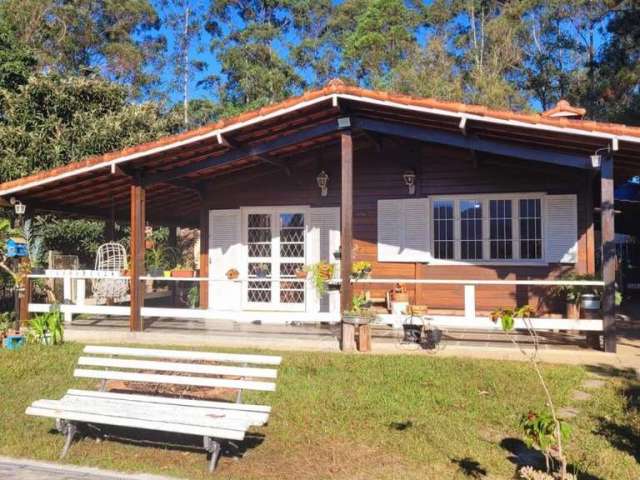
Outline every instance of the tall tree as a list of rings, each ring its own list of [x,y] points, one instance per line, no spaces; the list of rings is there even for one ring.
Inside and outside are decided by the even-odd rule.
[[[157,14],[148,0],[4,0],[0,5],[0,16],[11,25],[19,40],[33,51],[41,67],[46,71],[64,74],[78,74],[88,70],[97,71],[109,78],[140,88],[150,83],[154,79],[145,70],[146,63],[157,55],[157,37],[152,35],[159,26]]]
[[[424,23],[424,13],[420,2],[406,2],[402,0],[347,0],[336,9],[335,19],[331,23],[332,37],[342,51],[342,72],[349,77],[354,78],[366,86],[382,87],[392,69],[405,59],[416,45],[416,29]]]
[[[169,50],[162,67],[168,73],[164,88],[170,91],[180,91],[182,98],[182,114],[184,126],[186,128],[195,125],[190,120],[191,91],[193,87],[199,80],[196,76],[207,68],[207,64],[202,57],[203,50],[204,6],[203,1],[193,0],[162,0],[163,26],[168,32],[171,39]]]
[[[269,0],[219,0],[210,5],[207,29],[213,38],[211,49],[217,56],[220,63],[221,75],[211,76],[210,83],[219,86],[221,99],[234,105],[256,105],[280,100],[301,89],[305,83],[285,57],[287,40],[292,24],[289,0],[277,2]]]
[[[18,87],[27,83],[29,76],[34,73],[37,61],[30,50],[19,42],[13,31],[4,19],[0,18],[0,89],[15,91]]]

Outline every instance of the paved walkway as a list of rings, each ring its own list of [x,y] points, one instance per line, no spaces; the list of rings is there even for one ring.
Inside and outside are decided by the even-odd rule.
[[[177,480],[174,478],[170,478],[144,474],[132,475],[92,468],[63,465],[20,459],[14,459],[6,457],[0,457],[0,479],[5,480],[116,480]]]

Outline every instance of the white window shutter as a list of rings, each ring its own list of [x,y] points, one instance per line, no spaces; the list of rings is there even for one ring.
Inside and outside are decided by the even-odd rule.
[[[545,257],[548,263],[576,263],[578,251],[577,200],[576,195],[571,194],[569,195],[547,195],[545,198]]]
[[[236,310],[240,309],[242,291],[241,283],[228,281],[225,273],[232,268],[241,272],[242,251],[241,230],[241,214],[239,208],[230,210],[210,210],[210,242],[209,257],[210,261],[209,276],[212,281],[209,290],[209,307],[216,310]]]
[[[309,254],[308,263],[312,264],[321,261],[326,261],[331,263],[335,263],[333,253],[339,249],[340,245],[340,208],[336,207],[329,207],[325,208],[310,208],[310,229],[308,237],[308,248]],[[315,288],[311,282],[307,282],[308,311],[325,312],[333,311],[334,303],[331,298],[332,292],[320,299],[317,297]]]
[[[425,262],[430,259],[429,238],[429,216],[428,199],[424,198],[404,199],[404,241],[403,248],[400,254],[405,261]]]
[[[406,199],[378,200],[377,233],[378,261],[409,262],[418,262],[429,261],[430,257],[429,250],[429,233],[428,198]]]

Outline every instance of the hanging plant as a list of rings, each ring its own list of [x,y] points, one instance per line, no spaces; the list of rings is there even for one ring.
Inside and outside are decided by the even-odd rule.
[[[335,266],[325,261],[322,261],[305,267],[306,272],[310,273],[314,286],[319,297],[322,297],[327,291],[328,283],[333,277]]]

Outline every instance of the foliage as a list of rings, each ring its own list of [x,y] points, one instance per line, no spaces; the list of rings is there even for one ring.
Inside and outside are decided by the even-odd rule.
[[[356,316],[363,319],[368,320],[372,320],[375,316],[371,309],[371,303],[364,292],[360,294],[353,296],[352,301],[352,306],[350,310],[343,312],[346,314],[352,316]]]
[[[602,287],[586,285],[558,285],[553,287],[552,292],[555,295],[567,301],[579,306],[582,295],[589,294],[600,296],[602,292]],[[602,279],[592,274],[580,274],[573,272],[561,276],[561,280],[570,281],[595,281]],[[622,302],[622,293],[616,288],[615,295],[615,304],[619,306]]]
[[[372,266],[370,262],[364,261],[356,261],[352,265],[351,277],[355,279],[361,279],[367,277],[371,272]]]
[[[21,262],[17,267],[13,262],[12,259],[7,256],[6,245],[8,239],[13,236],[24,236],[23,232],[19,229],[12,228],[10,219],[0,217],[0,270],[8,274],[12,282],[12,287],[20,284],[25,274],[28,273],[29,267],[28,263]]]
[[[148,272],[152,269],[163,270],[161,271],[168,270],[176,266],[178,252],[173,248],[160,244],[156,244],[153,248],[145,250],[145,265]]]
[[[0,337],[7,334],[13,322],[14,312],[2,312],[0,315]]]
[[[6,19],[0,16],[0,89],[5,89],[9,91],[15,91],[21,86],[27,83],[29,76],[34,72],[37,61],[30,50],[17,39],[15,31],[11,28]]]
[[[89,71],[98,72],[107,78],[129,84],[134,89],[139,89],[149,84],[154,79],[145,68],[157,55],[162,44],[157,35],[153,35],[159,26],[157,14],[150,1],[146,0],[93,1],[89,0],[5,0],[0,5],[0,16],[8,22],[20,42],[32,50],[41,69],[66,75],[83,74]]]
[[[50,345],[57,345],[63,343],[63,318],[58,306],[53,306],[50,312],[40,314],[32,318],[29,323],[29,332],[28,337],[31,342]]]
[[[328,282],[333,276],[335,265],[328,262],[322,261],[305,267],[305,271],[310,272],[313,283],[317,293],[318,297],[322,297],[327,292]]]
[[[199,304],[199,286],[195,283],[187,292],[187,304],[188,304],[190,308],[197,308]]]
[[[546,411],[538,412],[530,411],[521,417],[520,424],[525,438],[525,442],[529,448],[533,447],[541,451],[548,458],[552,458],[557,447],[556,434],[556,424],[552,415]],[[567,443],[570,433],[570,426],[561,420],[559,424],[560,435],[563,442]]]
[[[520,421],[527,441],[541,449],[545,456],[547,464],[547,471],[550,471],[550,463],[551,457],[559,462],[560,466],[559,479],[568,480],[567,461],[563,444],[569,432],[568,426],[563,424],[558,418],[554,402],[548,385],[543,375],[538,356],[539,350],[539,339],[531,319],[534,312],[528,305],[514,308],[499,308],[491,312],[490,317],[493,322],[500,321],[501,327],[508,335],[514,346],[518,347],[523,355],[529,362],[536,374],[537,378],[546,398],[546,405],[551,413],[542,412],[535,414],[529,413]],[[520,318],[533,343],[533,351],[525,351],[512,334],[516,318]]]

